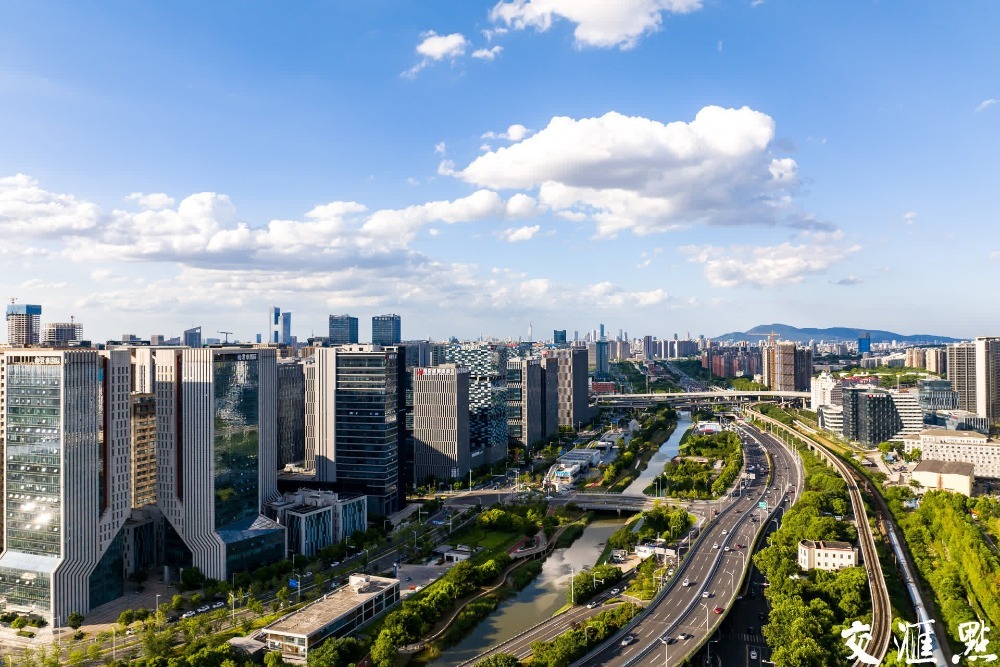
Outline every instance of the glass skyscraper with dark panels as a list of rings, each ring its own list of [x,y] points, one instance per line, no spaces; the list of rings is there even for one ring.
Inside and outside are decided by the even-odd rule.
[[[342,315],[329,315],[329,334],[328,339],[330,345],[356,344],[359,342],[358,333],[358,318],[346,314]]]
[[[398,345],[401,341],[401,316],[393,314],[386,314],[372,317],[372,344],[382,346],[391,346]]]

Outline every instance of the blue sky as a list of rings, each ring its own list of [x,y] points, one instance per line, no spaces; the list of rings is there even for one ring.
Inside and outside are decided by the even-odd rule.
[[[529,321],[537,332],[607,327],[635,335],[714,334],[777,321],[803,326],[856,326],[957,336],[996,335],[1000,326],[982,291],[1000,275],[996,175],[1000,148],[999,5],[981,0],[944,7],[939,3],[680,0],[371,0],[318,2],[7,3],[0,11],[0,281],[4,297],[44,305],[43,321],[80,320],[92,338],[176,333],[193,324],[247,338],[262,330],[270,304],[292,311],[295,335],[322,334],[328,314],[347,312],[362,319],[388,311],[403,315],[403,337],[526,336]]]

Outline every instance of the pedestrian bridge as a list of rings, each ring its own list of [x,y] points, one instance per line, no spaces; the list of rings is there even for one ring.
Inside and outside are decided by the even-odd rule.
[[[590,493],[578,493],[573,496],[571,501],[582,509],[590,510],[621,511],[639,512],[652,509],[657,499],[645,496],[618,494]]]

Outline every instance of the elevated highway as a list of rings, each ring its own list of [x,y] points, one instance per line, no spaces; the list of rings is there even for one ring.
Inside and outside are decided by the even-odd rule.
[[[596,395],[595,400],[595,405],[616,406],[647,406],[653,404],[689,404],[702,402],[706,403],[749,402],[767,400],[803,400],[811,398],[811,393],[804,391],[744,391],[719,389],[712,391],[663,393],[607,394]]]

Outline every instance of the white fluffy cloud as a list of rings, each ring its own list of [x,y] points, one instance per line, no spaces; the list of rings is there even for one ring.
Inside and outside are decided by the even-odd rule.
[[[95,228],[99,222],[100,210],[95,204],[78,200],[72,195],[52,193],[41,188],[35,179],[22,174],[0,178],[0,232],[5,236],[23,236],[38,237],[74,233],[83,233]]]
[[[142,208],[152,210],[159,210],[171,207],[176,202],[173,198],[163,193],[156,193],[146,194],[139,192],[128,195],[125,200],[134,201]]]
[[[472,54],[472,58],[489,61],[493,61],[503,51],[503,47],[499,45],[496,45],[490,48],[483,48],[475,50]]]
[[[533,225],[529,226],[524,226],[516,228],[510,228],[506,229],[501,232],[501,238],[506,241],[511,243],[531,240],[541,229],[540,225]]]
[[[421,34],[422,39],[414,51],[422,58],[413,67],[403,73],[404,76],[411,78],[428,66],[433,63],[448,59],[453,60],[464,55],[470,44],[462,33],[453,33],[446,35],[440,35],[433,31],[428,31]]]
[[[519,124],[514,124],[509,126],[505,132],[497,132],[489,131],[481,135],[482,139],[499,139],[517,142],[521,141],[529,135],[531,131],[523,125]]]
[[[495,189],[536,190],[540,204],[569,219],[591,219],[597,223],[599,236],[611,236],[627,229],[639,234],[666,231],[693,224],[735,225],[744,224],[786,224],[806,228],[830,226],[792,211],[790,193],[798,186],[797,165],[791,157],[774,158],[770,152],[775,130],[773,118],[747,107],[732,109],[709,106],[700,110],[692,121],[667,123],[611,112],[597,118],[554,117],[545,128],[530,137],[522,126],[511,126],[505,136],[522,136],[516,143],[482,154],[461,170],[447,172],[477,186]]]
[[[751,286],[761,288],[779,287],[784,285],[801,283],[809,276],[826,272],[830,267],[843,261],[850,255],[860,250],[860,246],[843,247],[826,243],[807,243],[795,244],[788,242],[772,246],[737,246],[726,248],[711,246],[686,246],[679,249],[689,257],[689,261],[704,265],[704,274],[709,283],[717,287]]]
[[[681,14],[701,9],[701,0],[508,0],[499,2],[492,9],[490,15],[492,21],[520,30],[532,28],[540,32],[546,31],[559,19],[575,23],[574,34],[577,46],[628,49],[634,47],[642,37],[659,29],[664,13]]]

